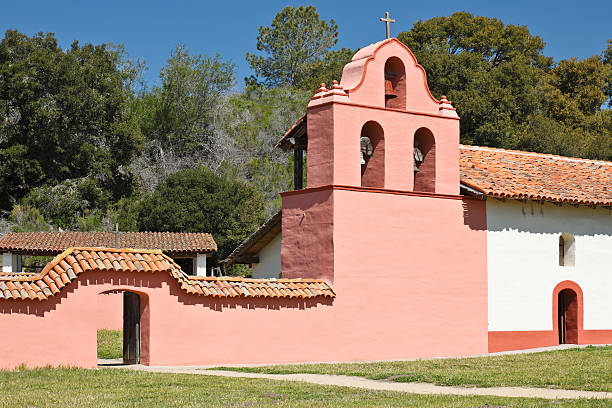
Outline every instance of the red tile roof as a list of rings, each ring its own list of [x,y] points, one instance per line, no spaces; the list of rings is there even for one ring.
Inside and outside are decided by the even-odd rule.
[[[460,182],[486,195],[503,198],[539,200],[577,204],[612,206],[612,162],[599,161],[520,151],[462,145],[460,145]]]
[[[45,300],[61,291],[81,274],[91,271],[99,271],[111,274],[117,272],[144,273],[169,273],[183,291],[199,296],[249,298],[297,298],[334,297],[335,295],[331,287],[321,280],[309,279],[251,279],[236,277],[195,277],[186,275],[172,259],[158,250],[143,250],[100,248],[70,248],[53,258],[39,274],[19,273],[0,273],[0,299]]]
[[[277,143],[273,148],[280,148],[285,150],[289,148],[290,143],[288,143],[291,137],[301,137],[306,135],[306,122],[307,114],[301,116],[283,136]]]
[[[170,254],[183,253],[209,253],[217,250],[217,246],[210,233],[184,233],[162,232],[119,232],[117,242],[115,240],[115,232],[78,232],[41,232],[7,233],[0,240],[0,250],[22,252],[47,253],[56,253],[61,252],[71,247],[114,247],[158,249]]]

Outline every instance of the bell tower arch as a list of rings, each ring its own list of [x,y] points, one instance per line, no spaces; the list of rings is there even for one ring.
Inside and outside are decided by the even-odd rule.
[[[409,49],[396,39],[392,38],[366,47],[355,54],[351,62],[344,67],[341,84],[335,82],[329,89],[324,83],[314,95],[307,108],[307,187],[341,185],[359,187],[370,187],[406,191],[449,194],[459,194],[459,119],[454,108],[444,96],[441,100],[435,99],[429,91],[425,72]],[[366,157],[368,145],[365,136],[373,147],[372,157]],[[419,154],[423,155],[423,162],[414,164]]]

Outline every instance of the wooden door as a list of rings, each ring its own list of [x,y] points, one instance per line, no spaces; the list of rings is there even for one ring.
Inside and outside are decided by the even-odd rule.
[[[578,344],[578,306],[576,293],[570,289],[563,289],[558,296],[558,320],[559,340],[559,344]]]
[[[124,292],[123,297],[123,364],[140,364],[140,296],[131,292]]]
[[[562,290],[558,295],[558,326],[559,344],[566,344],[566,319],[565,298]]]

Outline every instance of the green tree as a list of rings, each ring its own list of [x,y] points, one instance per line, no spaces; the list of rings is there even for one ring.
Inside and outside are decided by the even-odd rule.
[[[310,67],[308,75],[300,79],[296,84],[296,87],[307,90],[311,93],[319,87],[321,83],[331,84],[334,79],[340,82],[344,66],[351,61],[352,58],[356,51],[346,48],[327,52],[322,60],[316,62]]]
[[[232,135],[232,150],[221,169],[232,177],[245,180],[258,189],[266,202],[266,214],[270,216],[280,209],[280,199],[279,192],[291,189],[293,166],[290,158],[285,153],[273,148],[283,134],[304,114],[304,107],[312,95],[311,91],[302,90],[291,87],[266,88],[262,86],[251,86],[241,93],[232,95],[229,100],[226,124],[228,134]]]
[[[16,205],[12,208],[9,220],[13,225],[13,232],[26,232],[49,231],[50,227],[40,212],[35,208],[28,205],[20,206],[21,205]]]
[[[606,81],[605,93],[608,98],[608,106],[612,106],[612,39],[609,39],[607,43],[609,44],[602,54],[602,60],[605,65],[609,68],[609,75]]]
[[[573,59],[560,61],[550,72],[547,79],[549,86],[545,100],[549,102],[551,106],[551,116],[560,120],[569,120],[573,122],[582,122],[584,116],[592,115],[599,111],[608,98],[605,93],[605,87],[610,74],[610,66],[605,64],[600,56],[595,56],[582,60]]]
[[[172,175],[164,182],[159,184],[151,196],[142,200],[139,216],[139,230],[186,232],[211,232],[218,245],[219,251],[214,261],[225,258],[234,248],[260,225],[264,218],[264,205],[260,195],[254,188],[245,183],[217,175],[204,167],[182,170]]]
[[[416,22],[411,30],[399,34],[398,38],[414,52],[420,64],[427,70],[429,88],[435,96],[447,95],[453,102],[462,120],[461,139],[465,143],[495,146],[509,145],[522,122],[539,107],[540,97],[536,90],[544,72],[550,69],[553,60],[542,55],[545,43],[537,36],[531,35],[525,26],[507,25],[495,18],[475,16],[466,12],[458,12],[448,17],[436,17],[429,20]]]
[[[28,194],[21,202],[26,205],[37,208],[46,219],[51,221],[55,226],[65,229],[79,228],[81,218],[91,217],[94,212],[98,217],[109,208],[111,201],[110,192],[100,186],[96,179],[87,178],[65,180],[57,185],[45,185],[31,189]]]
[[[2,188],[0,207],[6,209],[19,200],[32,188],[46,183],[55,184],[67,179],[91,176],[118,197],[132,186],[131,175],[125,172],[125,166],[137,151],[141,141],[137,122],[130,116],[126,104],[134,71],[121,71],[121,55],[106,45],[80,45],[75,41],[66,52],[59,47],[53,34],[37,34],[30,38],[16,31],[8,30],[0,43],[0,164]]]
[[[329,55],[329,51],[338,41],[337,25],[332,18],[329,22],[321,20],[314,6],[301,6],[297,8],[287,6],[274,17],[271,26],[260,26],[257,38],[257,50],[263,52],[266,56],[247,53],[246,58],[256,75],[263,78],[265,86],[272,86],[289,85],[294,86],[302,84],[309,79],[325,60],[326,56],[333,59],[334,55]]]
[[[211,57],[200,55],[191,55],[184,45],[178,45],[173,51],[166,65],[162,69],[160,76],[162,83],[161,88],[155,88],[149,97],[149,103],[153,105],[151,126],[146,133],[149,139],[157,139],[165,146],[172,146],[176,149],[190,149],[206,143],[211,134],[212,119],[216,108],[222,95],[230,90],[234,82],[234,65],[223,61],[219,56]]]

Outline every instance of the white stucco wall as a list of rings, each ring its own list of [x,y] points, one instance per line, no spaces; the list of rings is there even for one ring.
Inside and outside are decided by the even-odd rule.
[[[7,273],[13,272],[13,264],[14,266],[13,259],[13,255],[9,252],[6,252],[2,253],[2,272]]]
[[[487,246],[489,295],[488,299],[489,331],[517,331],[552,330],[552,293],[555,286],[565,280],[572,280],[582,288],[584,299],[584,329],[612,329],[612,211],[601,208],[576,207],[569,205],[557,206],[548,203],[542,204],[531,202],[524,203],[513,200],[502,201],[493,199],[487,199]],[[575,238],[575,266],[559,266],[558,241],[560,233],[572,233]]]
[[[197,254],[196,258],[194,260],[194,274],[197,276],[207,276],[207,255],[205,254]]]
[[[259,263],[253,264],[252,273],[253,278],[280,278],[281,274],[281,246],[282,234],[279,233],[277,236],[264,247],[263,247],[259,253]]]

